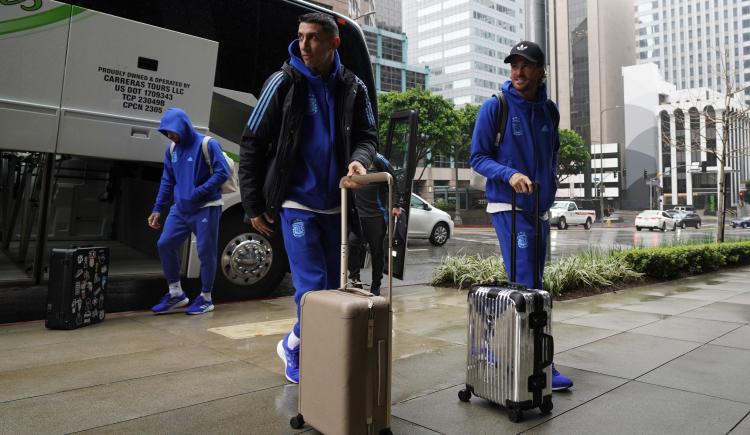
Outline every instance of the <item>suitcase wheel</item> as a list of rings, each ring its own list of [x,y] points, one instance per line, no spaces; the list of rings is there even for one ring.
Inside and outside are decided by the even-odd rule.
[[[379,433],[379,435],[393,435],[393,433],[390,428],[384,428],[386,429],[382,429]]]
[[[542,414],[545,415],[549,414],[553,408],[553,405],[551,401],[547,401],[542,403],[539,408]]]
[[[520,409],[512,409],[510,410],[509,411],[508,416],[511,422],[516,423],[521,422],[523,419],[523,411]]]
[[[305,424],[304,418],[300,413],[296,416],[291,418],[290,421],[290,426],[295,429],[301,429]]]
[[[460,401],[465,402],[469,402],[472,395],[471,393],[472,392],[467,389],[463,389],[458,392],[458,397]]]

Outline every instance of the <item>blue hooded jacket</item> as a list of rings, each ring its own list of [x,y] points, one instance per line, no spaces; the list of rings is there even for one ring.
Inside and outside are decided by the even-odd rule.
[[[559,137],[553,117],[546,103],[547,99],[546,85],[542,84],[534,101],[527,101],[513,87],[511,81],[506,81],[502,87],[507,103],[508,119],[503,139],[496,150],[494,145],[497,132],[499,102],[495,97],[485,101],[480,108],[473,133],[470,160],[471,167],[477,172],[487,177],[486,195],[489,202],[511,204],[512,188],[508,182],[515,172],[519,172],[540,183],[540,215],[548,210],[554,201],[557,188],[557,156],[559,149]],[[517,198],[517,206],[527,213],[532,213],[534,209],[533,195],[519,194]]]
[[[290,65],[307,79],[307,106],[300,130],[299,159],[293,163],[287,198],[313,209],[326,210],[340,206],[339,180],[344,175],[338,166],[335,151],[335,130],[336,126],[335,111],[335,94],[341,67],[338,52],[334,51],[334,65],[327,80],[311,72],[301,59],[298,40],[294,40],[289,46]]]
[[[164,167],[160,187],[153,210],[160,213],[173,197],[177,210],[185,214],[192,214],[202,207],[206,203],[221,198],[221,186],[228,179],[229,171],[220,144],[213,137],[207,144],[213,170],[212,176],[202,150],[202,143],[204,136],[195,131],[187,114],[179,108],[170,108],[163,116],[158,130],[163,134],[169,131],[176,133],[179,137],[179,141],[170,155],[170,146],[165,151]]]

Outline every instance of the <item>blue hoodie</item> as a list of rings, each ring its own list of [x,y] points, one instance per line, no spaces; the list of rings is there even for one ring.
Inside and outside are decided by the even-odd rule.
[[[497,130],[499,102],[496,98],[491,98],[482,104],[477,117],[472,139],[470,162],[472,169],[487,177],[486,195],[489,202],[511,204],[512,189],[508,182],[513,174],[519,172],[540,183],[540,213],[546,212],[554,201],[557,188],[557,154],[559,150],[559,138],[552,115],[546,103],[547,99],[546,86],[542,85],[534,101],[526,101],[513,87],[511,81],[506,81],[503,86],[508,110],[508,119],[503,139],[497,151],[494,146]],[[517,195],[517,205],[527,213],[532,213],[534,208],[533,195]]]
[[[320,76],[312,73],[301,60],[298,40],[294,40],[289,46],[288,50],[291,58],[289,64],[306,78],[308,95],[306,101],[307,106],[299,134],[300,139],[298,156],[292,167],[287,199],[317,210],[327,210],[340,206],[339,180],[343,175],[335,154],[335,94],[341,67],[338,52],[334,52],[334,65],[327,81]]]
[[[230,174],[219,143],[212,138],[207,144],[213,170],[212,176],[202,150],[202,143],[204,136],[195,131],[187,114],[179,108],[170,108],[163,116],[158,130],[164,135],[168,130],[175,133],[179,136],[179,140],[170,156],[170,146],[165,151],[164,167],[160,187],[153,210],[160,213],[173,197],[177,210],[185,214],[191,214],[199,209],[206,203],[221,198],[221,187]]]

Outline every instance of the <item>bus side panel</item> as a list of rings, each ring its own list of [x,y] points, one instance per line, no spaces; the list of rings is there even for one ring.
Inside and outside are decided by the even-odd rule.
[[[57,151],[61,153],[121,160],[161,162],[168,140],[155,130],[163,113],[170,107],[180,107],[188,113],[194,125],[204,131],[208,126],[218,46],[216,42],[92,11],[72,17],[62,102],[61,123]]]
[[[0,85],[0,149],[25,151],[54,152],[58,126],[60,101],[62,90],[66,49],[72,7],[55,1],[45,1],[39,9],[28,11],[17,5],[0,5]]]

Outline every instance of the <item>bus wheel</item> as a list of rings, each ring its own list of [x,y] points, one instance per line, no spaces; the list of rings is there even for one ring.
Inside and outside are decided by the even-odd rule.
[[[217,292],[227,294],[235,298],[248,299],[258,298],[267,296],[275,290],[286,274],[288,261],[285,252],[281,233],[277,230],[270,238],[258,233],[247,223],[243,222],[243,214],[241,209],[226,212],[221,222],[218,249],[218,269],[214,287]]]

